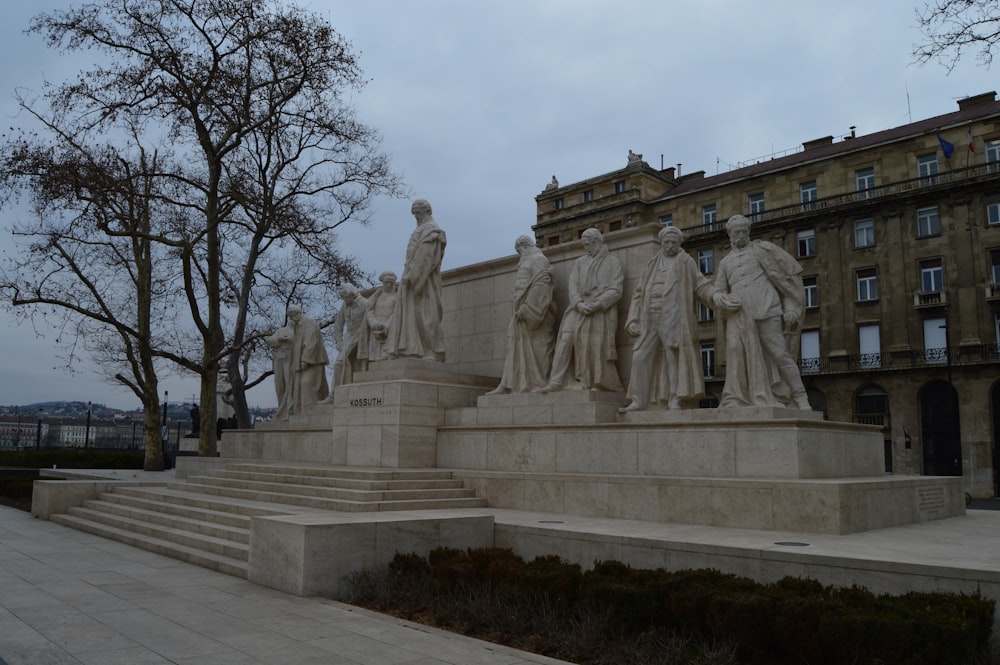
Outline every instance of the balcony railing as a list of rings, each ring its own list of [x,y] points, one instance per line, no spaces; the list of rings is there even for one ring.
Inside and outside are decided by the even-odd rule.
[[[884,428],[890,428],[890,417],[888,413],[854,413],[852,419],[854,423],[878,426]]]
[[[791,217],[819,212],[831,208],[852,205],[862,205],[874,202],[881,198],[921,190],[952,186],[957,183],[987,176],[994,179],[1000,177],[1000,166],[996,162],[955,169],[929,177],[919,177],[857,191],[848,192],[803,203],[798,203],[754,213],[752,217],[756,229],[783,221]],[[725,231],[726,219],[709,224],[701,224],[683,228],[690,238],[702,235]]]
[[[913,294],[913,303],[915,308],[937,307],[947,305],[947,295],[945,291],[915,291]]]
[[[985,296],[987,300],[1000,300],[1000,283],[985,283]]]
[[[800,361],[800,372],[804,375],[817,375],[875,371],[895,371],[925,368],[938,368],[949,363],[949,349],[943,348],[928,349],[814,358],[805,358]],[[950,364],[954,367],[959,367],[987,363],[1000,363],[1000,344],[985,344],[983,345],[966,345],[950,348]],[[725,365],[719,364],[714,367],[713,376],[705,376],[706,380],[713,381],[725,380]]]

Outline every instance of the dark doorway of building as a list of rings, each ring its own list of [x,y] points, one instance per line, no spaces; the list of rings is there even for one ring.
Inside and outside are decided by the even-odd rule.
[[[923,452],[923,471],[925,475],[948,476],[962,476],[961,434],[960,429],[957,393],[951,385],[944,381],[931,381],[921,389],[919,396],[921,423],[921,440]]]

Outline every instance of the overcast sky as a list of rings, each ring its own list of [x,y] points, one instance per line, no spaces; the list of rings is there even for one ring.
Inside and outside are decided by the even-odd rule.
[[[535,223],[535,197],[554,174],[563,185],[624,167],[629,149],[642,154],[650,166],[683,164],[683,172],[703,170],[712,175],[736,164],[790,149],[816,137],[846,135],[853,124],[859,136],[955,110],[958,98],[998,89],[994,74],[967,56],[950,75],[941,65],[911,65],[913,44],[918,40],[913,0],[841,0],[837,2],[698,0],[311,0],[299,3],[323,16],[352,43],[370,83],[354,100],[360,119],[382,132],[384,148],[416,196],[432,202],[435,218],[448,234],[445,269],[513,254],[513,240]],[[38,339],[30,326],[14,327],[10,316],[0,310],[0,343],[7,353],[0,372],[0,405],[55,400],[90,400],[126,409],[139,401],[86,366],[69,375],[52,352],[51,339]],[[46,50],[38,37],[22,33],[32,14],[79,3],[37,0],[6,4],[0,31],[0,109],[8,126],[19,125],[12,99],[14,88],[40,89],[44,80],[61,82],[87,63]],[[408,201],[384,200],[376,203],[373,225],[346,229],[339,235],[343,252],[356,256],[368,272],[402,268],[406,242],[414,224]],[[193,399],[196,380],[168,377],[161,383],[173,401]],[[250,393],[250,405],[273,406],[273,392],[269,384]],[[0,245],[7,246],[12,211],[0,211]]]

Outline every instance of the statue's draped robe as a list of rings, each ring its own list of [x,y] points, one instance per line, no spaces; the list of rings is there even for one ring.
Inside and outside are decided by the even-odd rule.
[[[329,392],[325,369],[329,359],[323,343],[322,333],[317,322],[303,314],[295,325],[295,336],[293,342],[291,361],[294,379],[293,386],[292,413],[299,415],[308,413],[314,405],[328,396]]]
[[[446,244],[446,235],[431,218],[417,225],[408,242],[404,270],[398,288],[399,294],[394,312],[387,347],[390,357],[418,357],[428,359],[445,360],[444,334],[441,328],[442,310],[440,268]]]
[[[710,307],[714,287],[699,271],[694,260],[684,251],[671,258],[658,251],[644,269],[631,299],[626,325],[636,322],[640,332],[633,346],[632,369],[627,396],[637,401],[640,408],[645,408],[650,402],[665,401],[671,399],[690,400],[704,395],[704,382],[694,305],[695,297]],[[677,382],[675,394],[671,394],[664,356],[664,346],[677,348]]]
[[[616,338],[617,322],[617,304],[622,294],[624,273],[621,261],[604,248],[595,256],[585,255],[576,260],[570,274],[569,285],[569,302],[561,322],[550,382],[562,384],[569,369],[568,350],[572,349],[572,378],[583,387],[613,391],[623,391],[615,363],[617,358]],[[590,303],[596,309],[589,315],[582,314],[575,306],[582,302]]]
[[[804,307],[804,291],[800,275],[802,267],[786,252],[770,242],[755,240],[742,250],[735,249],[720,262],[714,286],[724,293],[730,293],[740,300],[740,309],[725,315],[726,362],[726,378],[720,406],[783,406],[791,397],[792,389],[780,377],[774,359],[768,357],[760,337],[761,321],[781,319],[784,312],[795,312],[800,318]],[[788,352],[784,362],[793,362],[798,353],[799,329],[786,331],[783,345]]]
[[[500,387],[515,392],[527,392],[543,388],[546,384],[553,355],[555,310],[554,295],[554,280],[550,264],[540,251],[530,255],[520,261],[516,278],[513,308],[514,314],[511,319],[508,330],[508,348]]]

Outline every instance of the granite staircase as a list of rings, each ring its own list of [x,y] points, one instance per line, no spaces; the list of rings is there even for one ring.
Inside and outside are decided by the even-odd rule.
[[[155,486],[119,486],[51,518],[55,522],[232,575],[247,577],[251,534],[251,521],[254,517],[330,511],[349,512],[370,512],[484,507],[486,503],[447,471],[428,469],[369,469],[258,463],[232,463],[211,472],[189,477],[187,481]]]

